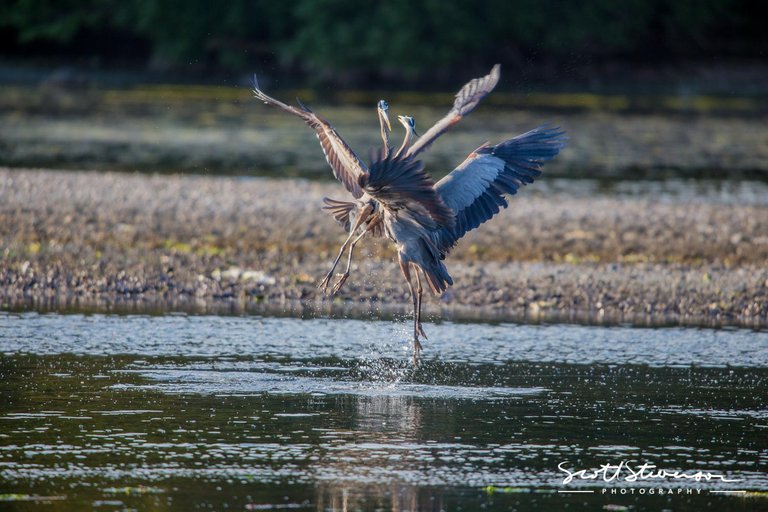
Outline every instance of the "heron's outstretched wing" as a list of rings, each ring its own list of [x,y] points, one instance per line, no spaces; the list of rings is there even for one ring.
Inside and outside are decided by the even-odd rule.
[[[281,102],[267,95],[260,89],[255,74],[253,91],[257,99],[267,104],[278,107],[303,119],[315,131],[327,161],[333,170],[335,176],[356,199],[362,196],[362,191],[358,183],[360,176],[367,174],[368,170],[364,163],[347,144],[329,122],[313,113],[310,109],[300,102],[300,109]]]
[[[433,232],[433,240],[444,257],[464,234],[490,219],[502,208],[509,206],[504,194],[515,194],[519,187],[531,183],[540,175],[543,163],[555,157],[565,145],[566,139],[563,132],[558,128],[542,126],[492,147],[485,145],[469,155],[465,161],[435,185],[435,189],[446,205],[453,211],[455,218],[455,226],[442,228]]]
[[[474,79],[467,83],[456,95],[453,106],[449,112],[418,139],[409,149],[408,155],[414,156],[428,147],[443,133],[473,111],[482,99],[494,89],[498,82],[500,73],[500,65],[496,64],[486,76]]]
[[[401,212],[429,230],[433,230],[444,225],[453,226],[453,213],[445,204],[435,189],[434,180],[426,173],[422,162],[408,156],[386,155],[380,150],[372,154],[372,161],[369,173],[361,177],[359,184],[363,190],[376,200],[386,209],[393,213]]]

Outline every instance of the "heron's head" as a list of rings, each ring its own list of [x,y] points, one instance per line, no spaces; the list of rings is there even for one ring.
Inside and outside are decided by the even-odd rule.
[[[419,136],[418,132],[416,130],[414,117],[406,116],[399,115],[398,118],[399,122],[405,127],[406,131],[411,131],[414,135]]]
[[[391,125],[388,117],[388,113],[389,107],[387,102],[383,99],[378,102],[377,110],[381,123],[386,126],[389,131],[391,131]]]

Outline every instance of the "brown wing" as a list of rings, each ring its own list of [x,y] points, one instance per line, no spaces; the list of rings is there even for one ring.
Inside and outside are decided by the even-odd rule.
[[[500,65],[496,64],[492,69],[489,74],[483,77],[474,79],[464,85],[456,95],[453,106],[449,112],[418,139],[410,148],[408,152],[408,156],[414,156],[428,147],[443,133],[473,111],[482,99],[494,89],[498,82],[500,74]]]
[[[358,183],[360,177],[368,174],[368,169],[362,161],[347,144],[329,122],[313,113],[310,109],[300,103],[300,109],[281,102],[267,95],[260,88],[254,75],[254,93],[257,98],[265,103],[282,109],[303,119],[315,131],[327,161],[331,167],[335,176],[355,198],[361,197],[363,193]]]
[[[385,155],[382,150],[373,155],[369,174],[360,179],[360,185],[364,191],[393,213],[405,209],[418,223],[427,228],[433,230],[441,226],[453,226],[454,218],[453,211],[447,207],[435,189],[433,180],[424,170],[422,162],[406,156]]]

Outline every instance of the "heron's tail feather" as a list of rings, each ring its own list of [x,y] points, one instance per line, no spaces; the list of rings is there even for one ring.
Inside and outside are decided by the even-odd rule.
[[[428,268],[422,268],[432,291],[436,296],[446,291],[449,286],[453,285],[453,281],[442,261],[436,260],[433,265],[429,265]]]
[[[441,258],[440,253],[436,246],[428,239],[421,239],[422,248],[421,254],[425,257],[419,264],[426,278],[433,293],[437,295],[443,293],[446,289],[454,283]]]

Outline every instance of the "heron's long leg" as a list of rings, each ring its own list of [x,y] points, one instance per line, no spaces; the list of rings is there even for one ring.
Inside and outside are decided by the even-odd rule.
[[[341,275],[339,279],[334,286],[331,295],[335,295],[341,288],[349,276],[350,274],[351,265],[353,252],[356,245],[372,228],[373,222],[366,229],[366,230],[353,240],[349,246],[348,251],[348,257],[347,266],[345,272]]]
[[[416,318],[416,328],[419,334],[428,340],[428,338],[424,331],[422,327],[421,320],[421,313],[423,293],[423,289],[420,275],[421,271],[417,266],[416,268],[417,291],[418,297],[417,303]]]
[[[367,233],[375,228],[381,221],[381,217],[374,217],[372,221],[367,226],[363,233],[358,236],[350,245],[349,248],[347,266],[345,272],[342,274],[332,290],[332,295],[335,295],[341,288],[349,276],[350,274],[353,251],[356,245],[365,235]]]
[[[353,228],[345,241],[342,245],[338,254],[330,270],[323,279],[317,287],[321,289],[325,292],[336,267],[340,260],[355,232]]]
[[[318,286],[324,293],[336,267],[344,252],[350,243],[351,240],[357,230],[369,217],[372,210],[372,206],[367,206],[361,210],[359,216],[350,230],[349,235],[343,244],[335,260],[331,269]]]
[[[418,360],[419,355],[422,348],[418,338],[418,333],[416,321],[417,305],[417,294],[416,294],[411,280],[410,269],[410,262],[404,261],[400,256],[399,261],[400,267],[403,274],[408,285],[412,300],[414,315],[414,331],[413,335],[414,347],[414,363]]]

